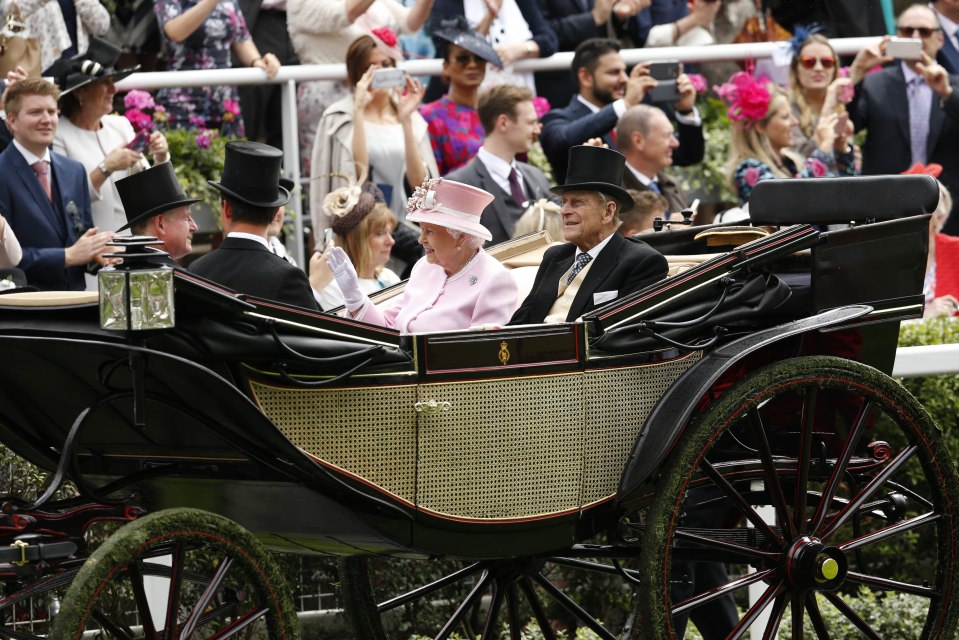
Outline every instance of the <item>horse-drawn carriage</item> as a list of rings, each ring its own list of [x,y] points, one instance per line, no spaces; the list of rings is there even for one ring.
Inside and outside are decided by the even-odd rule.
[[[957,624],[959,479],[939,431],[916,400],[890,378],[899,321],[922,315],[928,216],[939,196],[931,177],[777,181],[757,185],[751,205],[753,223],[780,227],[771,233],[715,227],[661,231],[648,239],[677,266],[666,280],[601,307],[578,322],[403,336],[391,330],[235,294],[185,272],[138,263],[134,241],[125,268],[104,274],[99,299],[20,294],[0,297],[0,344],[5,362],[0,387],[0,442],[52,474],[48,489],[33,503],[7,496],[0,519],[0,566],[6,590],[0,606],[0,638],[297,638],[298,630],[287,588],[267,549],[342,556],[341,597],[356,639],[405,638],[389,624],[396,609],[447,606],[451,612],[427,634],[447,638],[467,619],[479,620],[482,638],[518,637],[527,625],[554,639],[556,610],[602,638],[673,638],[719,604],[735,611],[728,638],[761,629],[764,637],[832,637],[825,607],[866,638],[880,633],[849,604],[860,588],[915,598],[924,618],[923,638],[953,638]],[[386,581],[371,578],[369,563],[397,560],[461,565],[434,580],[399,593],[383,593]],[[596,613],[572,587],[571,572],[595,575],[624,601],[621,610]],[[535,263],[536,237],[494,249],[511,266]],[[94,548],[87,529],[103,520],[127,522]],[[53,498],[65,479],[74,482],[79,497]],[[890,563],[889,549],[911,562]],[[831,232],[814,225],[843,224]]]

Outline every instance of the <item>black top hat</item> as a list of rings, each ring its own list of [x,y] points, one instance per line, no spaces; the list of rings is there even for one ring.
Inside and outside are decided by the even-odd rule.
[[[262,143],[243,141],[227,142],[223,172],[220,183],[208,181],[210,185],[229,197],[254,206],[267,207],[277,207],[285,205],[290,200],[290,191],[280,184],[280,172],[283,154],[280,150]]]
[[[502,60],[485,38],[471,28],[465,17],[458,16],[455,18],[443,20],[438,28],[434,28],[432,32],[433,36],[460,47],[499,67],[503,66]]]
[[[606,148],[587,145],[572,146],[569,151],[567,174],[565,184],[551,188],[551,192],[558,194],[571,190],[598,191],[615,198],[620,204],[620,212],[631,210],[634,205],[632,198],[622,186],[625,167],[625,157],[617,151]]]
[[[81,87],[101,79],[113,78],[116,82],[139,70],[140,65],[120,70],[116,69],[115,65],[123,50],[109,41],[94,37],[90,39],[90,46],[86,52],[65,60],[61,59],[56,61],[48,74],[52,75],[61,92],[61,97]]]
[[[115,182],[128,222],[117,231],[122,231],[147,218],[180,206],[196,203],[200,199],[188,198],[179,182],[171,163],[165,162],[122,179]]]

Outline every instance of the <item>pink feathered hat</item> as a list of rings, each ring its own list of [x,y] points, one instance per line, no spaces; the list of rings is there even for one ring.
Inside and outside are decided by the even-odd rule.
[[[489,230],[479,223],[483,211],[495,197],[484,190],[465,184],[440,178],[425,180],[423,185],[416,188],[413,195],[409,198],[407,219],[411,221],[438,225],[483,238],[488,241],[493,238]]]

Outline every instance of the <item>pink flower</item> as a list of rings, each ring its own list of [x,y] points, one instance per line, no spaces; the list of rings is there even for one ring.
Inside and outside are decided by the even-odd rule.
[[[744,175],[745,184],[750,187],[754,187],[758,183],[760,176],[760,172],[758,168],[754,167],[748,167]]]
[[[827,168],[825,164],[821,161],[815,158],[811,158],[809,162],[810,168],[814,177],[823,177],[827,172]]]
[[[188,119],[191,126],[198,128],[202,128],[205,127],[206,123],[205,119],[201,117],[194,114],[191,114]]]
[[[229,100],[224,100],[223,105],[225,112],[235,115],[240,115],[240,106],[238,101],[231,100],[227,99]]]
[[[849,66],[841,66],[838,71],[838,77],[845,78],[850,77],[851,69]]]
[[[209,148],[211,144],[211,140],[210,136],[205,133],[200,133],[195,136],[195,142],[198,148],[204,150]]]
[[[713,87],[716,92],[728,105],[727,114],[732,121],[739,122],[745,122],[747,126],[751,123],[760,121],[766,116],[771,98],[770,92],[762,82],[758,81],[746,72],[736,72],[729,81],[718,87]]]
[[[373,29],[372,33],[388,47],[396,47],[398,41],[395,33],[389,27],[380,27],[382,28]]]
[[[153,125],[153,121],[150,115],[137,108],[130,108],[125,111],[124,115],[129,120],[135,131],[148,130],[152,130]]]
[[[138,90],[130,90],[124,97],[124,105],[127,110],[132,108],[141,110],[154,108],[156,106],[152,96],[149,92]]]
[[[533,104],[535,112],[538,118],[542,118],[551,108],[549,101],[543,97],[538,96],[533,98]]]
[[[703,75],[695,73],[689,73],[688,77],[691,83],[697,94],[701,94],[707,91],[708,86],[706,79]]]

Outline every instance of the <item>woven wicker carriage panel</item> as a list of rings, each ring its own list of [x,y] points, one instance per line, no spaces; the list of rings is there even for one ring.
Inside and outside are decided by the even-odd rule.
[[[586,402],[583,503],[589,504],[615,494],[626,462],[647,416],[669,386],[701,356],[698,352],[679,360],[636,367],[587,372],[584,382],[584,395]]]
[[[322,390],[277,388],[250,381],[251,389],[262,410],[293,443],[315,457],[357,476],[410,503],[415,500],[416,422],[415,401],[416,385]]]
[[[432,512],[465,519],[496,519],[527,518],[574,509],[580,505],[583,419],[581,374],[468,383],[424,385],[421,389],[420,401],[450,402],[450,410],[422,415],[420,422],[420,467],[418,489],[418,506]]]

